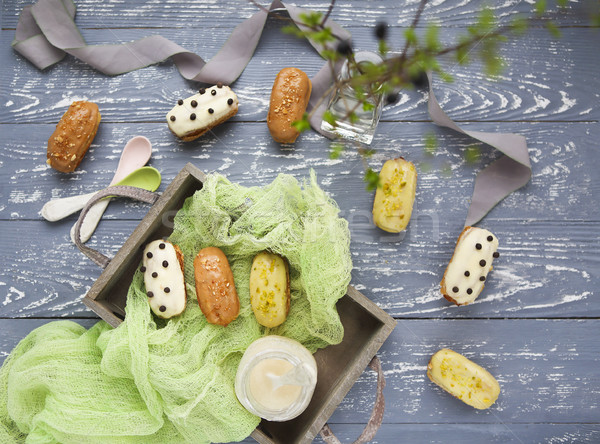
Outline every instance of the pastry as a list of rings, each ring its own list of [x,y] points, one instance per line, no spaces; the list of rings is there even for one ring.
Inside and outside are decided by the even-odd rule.
[[[186,295],[183,268],[183,255],[179,248],[168,241],[156,240],[146,245],[143,254],[142,266],[140,270],[144,275],[144,281],[150,307],[153,312],[159,317],[167,319],[181,314],[186,306]]]
[[[101,118],[98,107],[95,103],[83,101],[77,101],[72,103],[61,119],[58,123],[55,130],[48,140],[47,157],[47,164],[57,170],[65,173],[74,171],[84,157],[96,134]]]
[[[291,125],[293,122],[301,119],[306,109],[311,95],[312,87],[311,81],[304,72],[296,68],[285,68],[278,73],[273,86],[270,101],[270,106],[267,119],[268,128],[274,140],[280,143],[293,143],[299,135],[299,131]]]
[[[269,252],[261,252],[255,256],[252,265],[250,275],[250,289],[251,305],[255,316],[259,324],[272,328],[281,325],[286,319],[289,312],[290,303],[289,271],[287,262],[280,256]]]
[[[226,257],[220,249],[215,247],[208,247],[199,251],[194,260],[194,266],[195,284],[198,302],[201,309],[209,323],[225,326],[237,318],[240,306],[232,272]]]
[[[496,379],[485,369],[461,355],[449,349],[441,349],[431,357],[427,367],[427,374],[430,380],[452,395],[469,405],[478,409],[487,409],[496,402],[500,392],[500,387]]]
[[[190,141],[199,137],[211,129],[232,117],[238,112],[238,99],[234,92],[227,86],[218,83],[218,84],[209,88],[201,88],[198,93],[185,99],[179,99],[177,103],[166,116],[169,128],[176,136],[184,141]]]
[[[389,232],[398,233],[406,228],[410,220],[416,191],[417,173],[414,164],[400,157],[385,162],[379,174],[381,187],[377,187],[373,207],[373,218],[375,225],[381,229]]]
[[[488,274],[492,267],[493,258],[499,258],[498,247],[498,239],[489,231],[481,228],[466,226],[458,238],[453,256],[445,271],[441,284],[441,292],[446,299],[458,305],[465,305],[473,302],[478,296],[482,290]]]

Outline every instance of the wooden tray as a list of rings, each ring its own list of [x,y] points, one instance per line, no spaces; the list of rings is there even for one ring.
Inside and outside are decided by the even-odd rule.
[[[263,420],[251,436],[261,443],[267,444],[286,443],[310,443],[315,437],[395,327],[395,320],[353,287],[349,285],[346,295],[338,301],[337,307],[344,329],[344,338],[341,343],[318,351],[314,354],[318,368],[318,380],[312,400],[305,412],[293,420],[278,423]],[[124,318],[127,292],[134,273],[141,260],[143,246],[149,241],[170,235],[173,225],[173,217],[183,205],[185,199],[201,189],[206,176],[189,162],[179,173],[129,237],[83,299],[84,304],[113,326],[118,326]]]

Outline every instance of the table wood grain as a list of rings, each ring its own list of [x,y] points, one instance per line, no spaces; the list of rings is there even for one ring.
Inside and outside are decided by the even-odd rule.
[[[515,132],[527,137],[534,172],[530,184],[503,200],[480,224],[498,235],[501,254],[480,298],[467,307],[452,307],[439,295],[439,283],[465,219],[475,174],[499,155],[494,149],[482,145],[480,159],[472,165],[464,161],[464,151],[473,141],[429,122],[425,93],[413,90],[401,91],[399,103],[385,108],[372,146],[378,151],[369,162],[377,170],[385,160],[400,155],[417,164],[419,180],[415,210],[407,233],[390,235],[372,227],[372,194],[364,190],[362,161],[351,147],[337,160],[329,159],[329,141],[315,133],[304,133],[293,147],[273,143],[265,123],[272,80],[280,69],[293,64],[313,76],[323,63],[307,43],[281,33],[281,20],[269,19],[257,51],[234,88],[240,99],[239,115],[192,143],[180,143],[169,132],[163,118],[177,98],[189,96],[197,85],[181,78],[170,61],[116,77],[106,77],[71,57],[41,72],[10,48],[19,12],[30,0],[4,0],[0,12],[0,94],[0,246],[4,254],[0,275],[0,361],[29,331],[54,319],[71,319],[89,328],[98,320],[80,301],[101,271],[69,241],[69,230],[76,216],[51,224],[38,214],[46,200],[99,190],[109,183],[125,142],[134,135],[146,135],[154,147],[151,164],[162,172],[161,192],[188,161],[206,172],[216,171],[245,186],[268,184],[281,172],[303,179],[314,168],[321,186],[340,204],[341,216],[348,220],[352,237],[352,284],[397,319],[398,325],[380,352],[387,381],[384,423],[374,442],[564,443],[600,441],[600,299],[600,248],[599,121],[600,78],[599,31],[589,26],[583,3],[571,2],[564,12],[550,5],[563,37],[554,40],[541,25],[501,47],[508,67],[496,81],[484,78],[479,62],[465,67],[443,62],[456,80],[450,84],[434,81],[438,99],[446,112],[468,130]],[[89,44],[123,42],[153,34],[162,35],[207,58],[216,53],[234,26],[257,10],[246,1],[161,2],[149,0],[106,2],[79,0],[76,21]],[[447,346],[477,361],[497,377],[503,390],[497,403],[487,411],[475,411],[439,390],[424,374],[430,354]],[[102,115],[101,127],[85,159],[74,174],[63,175],[45,166],[46,141],[69,104],[78,98],[98,102]],[[399,48],[418,1],[338,1],[331,17],[352,32],[355,48],[376,49],[373,25],[383,19],[391,25],[389,43]],[[365,371],[329,421],[343,443],[358,437],[373,403],[375,376]],[[113,200],[89,245],[112,256],[146,213],[147,205]],[[451,42],[477,19],[483,0],[438,0],[425,8],[424,19],[439,23],[443,42]],[[503,23],[531,9],[528,1],[488,2]],[[424,151],[424,133],[437,135],[440,148],[431,156]],[[325,12],[328,2],[308,0],[297,4]]]

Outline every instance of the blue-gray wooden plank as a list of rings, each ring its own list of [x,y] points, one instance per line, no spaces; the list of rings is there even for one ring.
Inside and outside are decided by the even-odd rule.
[[[387,384],[385,389],[386,405],[384,420],[386,424],[437,424],[441,430],[445,424],[496,424],[496,429],[486,432],[488,437],[502,431],[497,427],[504,424],[509,430],[516,424],[531,424],[534,428],[541,422],[540,430],[544,430],[544,424],[598,423],[598,399],[600,395],[600,374],[592,370],[600,365],[600,343],[596,340],[600,329],[600,320],[401,320],[379,352]],[[454,349],[488,369],[499,380],[501,391],[498,401],[490,409],[482,411],[471,408],[438,388],[426,377],[426,366],[431,355],[443,347]],[[333,424],[359,424],[365,422],[374,401],[376,378],[373,372],[366,370],[330,418]],[[0,343],[0,356],[5,356],[22,336],[48,320],[20,320],[0,319],[0,328],[5,332]],[[76,321],[89,327],[94,321]]]
[[[504,423],[492,424],[439,424],[435,423],[417,424],[392,424],[384,423],[375,437],[371,442],[375,444],[383,443],[388,444],[397,443],[462,444],[542,444],[555,443],[570,444],[574,443],[583,444],[597,444],[600,440],[600,430],[596,424],[508,424]],[[331,423],[331,427],[334,433],[343,443],[352,443],[361,433],[364,426],[353,424],[339,424]],[[314,442],[320,444],[324,442],[319,436]]]
[[[156,150],[151,163],[163,173],[164,187],[189,160],[205,171],[217,171],[245,186],[267,184],[280,172],[291,173],[300,179],[307,176],[311,167],[316,169],[321,184],[340,205],[341,215],[349,221],[354,265],[353,283],[393,315],[421,317],[535,317],[599,316],[600,302],[594,295],[599,276],[598,238],[599,208],[589,203],[600,201],[596,173],[600,167],[594,144],[599,135],[597,123],[559,124],[470,124],[466,126],[504,131],[506,126],[529,137],[535,172],[531,184],[507,198],[482,222],[501,239],[501,256],[480,299],[469,307],[454,307],[440,297],[438,285],[465,217],[475,172],[496,156],[490,151],[476,168],[464,164],[459,150],[470,141],[440,129],[440,150],[430,159],[422,149],[422,133],[433,126],[427,123],[382,123],[373,165],[378,167],[384,159],[402,155],[420,165],[416,210],[406,235],[390,235],[375,228],[371,222],[372,193],[366,192],[361,178],[362,164],[354,152],[335,162],[327,158],[328,141],[313,133],[304,134],[295,147],[282,149],[270,140],[264,123],[233,123],[223,125],[197,143],[183,144],[174,141],[164,124],[104,124],[77,175],[62,175],[48,168],[44,162],[44,143],[51,125],[2,125],[10,129],[0,136],[1,153],[4,208],[0,211],[3,219],[3,246],[9,259],[0,274],[0,281],[8,284],[6,297],[12,301],[3,307],[4,316],[56,316],[91,315],[78,301],[100,272],[70,242],[67,235],[75,217],[54,224],[40,220],[38,212],[46,200],[92,191],[108,184],[124,141],[135,134],[145,134],[154,142]],[[104,219],[135,219],[127,222],[102,222],[92,245],[106,246],[114,253],[148,209],[145,205],[113,201]],[[12,240],[29,231],[36,231],[41,235],[26,238],[16,251]],[[446,161],[453,165],[453,174],[447,177],[439,171]],[[436,167],[427,172],[423,171],[425,161]],[[44,267],[40,267],[38,257],[44,257]]]
[[[140,123],[102,123],[89,151],[76,171],[71,174],[58,173],[45,165],[47,140],[54,129],[52,124],[4,124],[0,133],[1,189],[0,219],[41,219],[38,213],[46,200],[99,190],[110,182],[123,147],[129,138],[139,134],[145,135],[152,141],[154,149],[150,164],[162,171],[164,184],[168,183],[188,161],[205,171],[217,171],[245,185],[269,184],[281,171],[302,178],[314,167],[323,186],[338,202],[345,216],[356,229],[371,227],[367,224],[372,205],[372,194],[365,191],[362,179],[364,167],[352,144],[338,160],[329,159],[330,141],[315,133],[307,132],[292,146],[280,146],[270,138],[266,124],[262,122],[228,122],[193,142],[181,143],[168,131],[166,123]],[[463,123],[464,129],[500,132],[514,132],[527,137],[533,168],[533,178],[527,186],[511,195],[492,211],[488,217],[523,220],[600,220],[600,208],[589,203],[600,201],[600,185],[596,179],[600,164],[597,141],[600,137],[600,126],[596,123],[512,123]],[[378,151],[369,162],[377,170],[386,159],[401,156],[417,164],[419,173],[416,213],[443,223],[450,221],[456,228],[464,220],[476,173],[500,155],[495,149],[482,146],[480,160],[471,165],[465,161],[464,150],[473,140],[427,122],[383,122],[379,125],[372,147]],[[438,150],[431,156],[424,150],[424,134],[431,131],[438,135]],[[116,218],[140,218],[142,213],[117,206]],[[372,229],[374,235],[383,233]]]
[[[75,1],[78,7],[76,21],[80,27],[101,27],[105,28],[134,27],[152,28],[201,26],[203,22],[215,27],[233,27],[256,12],[257,8],[248,1],[240,0],[215,1],[193,0],[183,3],[175,1],[160,2],[149,0],[135,0],[108,2],[98,2],[94,0]],[[483,0],[438,0],[427,5],[423,14],[424,20],[436,21],[445,26],[462,26],[472,24],[477,20],[484,6],[489,6],[504,24],[524,13],[530,13],[533,9],[531,2],[515,1],[490,2]],[[371,0],[347,0],[343,2],[337,2],[330,18],[344,25],[354,25],[358,22],[364,26],[374,26],[378,21],[386,20],[395,25],[402,26],[409,26],[418,7],[419,1]],[[583,3],[570,0],[567,10],[558,10],[555,1],[548,1],[549,10],[561,24],[584,26],[589,25],[588,11]],[[4,0],[3,10],[4,14],[2,28],[14,28],[23,7],[33,4],[34,0]],[[331,1],[314,0],[289,3],[325,13]],[[261,4],[268,5],[270,1],[262,1]]]
[[[456,120],[529,120],[558,120],[581,121],[599,120],[600,112],[596,104],[600,99],[600,78],[595,75],[600,55],[589,42],[599,37],[596,29],[566,29],[559,40],[552,39],[545,29],[534,29],[523,37],[510,40],[500,51],[508,66],[496,82],[482,76],[481,63],[460,66],[451,58],[442,65],[456,78],[453,84],[436,83],[436,94],[443,108]],[[117,77],[107,77],[69,56],[55,66],[41,72],[10,48],[14,31],[5,30],[0,33],[0,59],[8,61],[0,75],[0,84],[7,101],[0,109],[0,123],[56,123],[73,100],[84,98],[98,103],[105,121],[133,122],[140,121],[163,121],[166,113],[178,98],[189,96],[197,84],[183,80],[171,61]],[[292,61],[312,76],[322,67],[323,61],[307,43],[280,32],[279,22],[266,30],[253,58],[240,78],[233,86],[240,99],[240,110],[234,121],[265,121],[272,82],[278,71]],[[205,57],[213,56],[225,41],[228,34],[207,27],[199,30],[181,29],[160,29],[162,35]],[[428,120],[423,92],[403,91],[397,104],[385,108],[381,119],[388,121]],[[89,30],[84,33],[91,43],[128,41],[152,34],[149,30],[120,30]],[[375,49],[377,44],[370,29],[350,27],[357,49]],[[443,32],[443,40],[449,44],[467,30],[451,28]],[[397,48],[402,43],[401,29],[393,28],[390,40]],[[524,44],[531,49],[526,52],[522,50]]]
[[[352,238],[351,248],[354,264],[352,283],[368,297],[394,316],[414,318],[448,317],[453,318],[598,317],[600,307],[595,287],[600,280],[600,264],[598,259],[600,222],[571,222],[566,232],[564,223],[530,222],[499,219],[487,225],[501,240],[501,257],[496,261],[486,287],[477,301],[469,306],[457,307],[444,300],[439,291],[439,283],[461,228],[441,225],[438,241],[430,237],[430,227],[424,226],[423,232],[400,244],[384,243],[358,235]],[[0,317],[45,317],[96,316],[79,301],[100,274],[100,269],[78,251],[67,236],[72,223],[48,224],[32,221],[0,221],[0,230],[3,234],[0,245],[4,253],[4,265],[0,271]],[[89,245],[113,256],[137,225],[138,221],[104,220]]]

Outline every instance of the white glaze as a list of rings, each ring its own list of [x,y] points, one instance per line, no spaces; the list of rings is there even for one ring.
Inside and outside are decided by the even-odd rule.
[[[498,246],[498,242],[497,237],[487,230],[475,227],[468,227],[458,240],[453,257],[447,268],[445,275],[445,286],[446,294],[456,301],[457,304],[462,305],[473,302],[478,296],[484,287],[485,281],[480,281],[480,277],[484,276],[487,280],[487,276],[492,267],[493,255],[497,250]],[[484,267],[480,265],[480,260],[485,260],[486,264]],[[493,236],[492,242],[487,240],[487,236]],[[481,244],[481,250],[476,249],[477,243]],[[470,275],[468,277],[464,275],[465,271],[469,271]],[[454,286],[459,288],[458,292],[453,291]],[[466,293],[469,288],[473,291],[471,294]]]
[[[157,240],[150,243],[145,247],[143,255],[144,279],[147,294],[152,292],[153,296],[147,299],[152,310],[157,316],[167,319],[182,313],[186,305],[186,296],[183,273],[174,247],[171,243],[161,240]],[[163,267],[163,261],[167,261],[168,267]],[[164,291],[167,286],[171,290],[167,293]],[[161,249],[159,244],[164,244],[165,248]],[[157,273],[157,277],[152,277],[153,272]],[[164,311],[159,310],[161,306],[165,307]],[[152,254],[152,258],[148,258],[148,253]]]
[[[205,89],[205,94],[198,93],[190,97],[183,99],[183,103],[175,105],[166,117],[170,130],[179,137],[184,137],[199,130],[213,126],[238,107],[238,99],[234,92],[227,86],[213,86]],[[192,107],[192,101],[197,101],[197,107]],[[190,118],[192,113],[196,115],[195,121]],[[227,103],[229,99],[233,100],[231,106]],[[176,121],[171,121],[171,116],[175,117]],[[213,114],[208,112],[209,108],[213,110]],[[212,91],[216,91],[216,95],[212,95]]]

